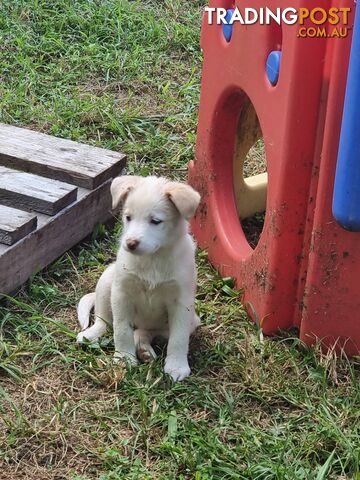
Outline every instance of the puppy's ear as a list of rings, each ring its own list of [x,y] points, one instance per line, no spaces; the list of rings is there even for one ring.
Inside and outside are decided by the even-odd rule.
[[[129,192],[135,187],[142,177],[136,176],[127,176],[125,175],[120,177],[116,177],[111,184],[112,206],[113,211],[121,204],[123,204]]]
[[[169,182],[165,188],[165,193],[171,201],[175,206],[179,212],[186,220],[190,220],[194,215],[200,201],[200,194],[188,185],[176,182]]]

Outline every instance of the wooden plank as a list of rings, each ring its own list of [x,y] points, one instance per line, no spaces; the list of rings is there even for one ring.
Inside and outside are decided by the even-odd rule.
[[[77,194],[77,187],[55,180],[48,179],[40,176],[19,171],[0,166],[0,204],[18,208],[25,210],[35,211],[52,215],[56,214],[63,208],[76,200]]]
[[[37,219],[36,215],[5,206],[0,205],[0,243],[8,245],[12,245],[27,235],[37,227]],[[9,271],[5,272],[8,276]]]
[[[125,165],[125,158],[124,154],[58,138],[26,129],[0,124],[0,165],[32,173],[62,181],[82,187],[92,189],[97,187],[107,180],[120,174]]]
[[[104,222],[112,218],[111,205],[110,180],[93,191],[85,190],[80,188],[78,192],[78,200],[53,217],[38,214],[38,229],[10,247],[0,244],[0,295],[12,292],[21,285],[33,274],[53,261],[92,232],[96,224]]]

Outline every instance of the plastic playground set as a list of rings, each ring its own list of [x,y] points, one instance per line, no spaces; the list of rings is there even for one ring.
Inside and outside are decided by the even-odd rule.
[[[210,260],[222,275],[235,277],[238,288],[244,289],[243,299],[249,313],[266,334],[275,334],[280,330],[298,327],[303,341],[311,345],[319,341],[324,348],[355,355],[360,352],[360,221],[360,11],[353,2],[341,2],[343,6],[350,7],[349,32],[346,38],[299,38],[296,25],[227,25],[209,24],[204,14],[201,41],[204,58],[196,155],[189,168],[189,182],[202,194],[202,202],[192,226],[200,247],[207,248]],[[249,150],[261,136],[265,145],[267,173],[244,179],[243,166]],[[253,250],[247,241],[240,221],[266,209],[264,225],[257,247]],[[210,2],[210,6],[226,8],[230,17],[235,5],[233,1]],[[253,8],[265,7],[259,0],[250,3]],[[310,9],[320,6],[312,0],[305,4]],[[281,2],[269,1],[266,6],[281,7]],[[301,3],[296,1],[291,6],[300,9]]]

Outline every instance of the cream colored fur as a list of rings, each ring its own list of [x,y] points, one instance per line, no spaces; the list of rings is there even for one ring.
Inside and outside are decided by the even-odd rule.
[[[111,188],[114,210],[122,205],[123,230],[116,262],[108,267],[99,279],[95,293],[85,295],[80,301],[78,307],[79,322],[83,330],[78,335],[77,340],[81,343],[85,338],[93,342],[104,334],[109,326],[113,326],[116,359],[125,358],[136,364],[138,357],[145,362],[156,356],[150,342],[159,335],[168,339],[167,352],[164,369],[175,381],[182,380],[190,374],[187,356],[190,335],[200,323],[194,309],[194,301],[196,286],[195,245],[188,231],[188,222],[194,214],[201,198],[190,186],[156,177],[147,177],[125,176],[114,179]],[[89,327],[90,310],[95,305],[95,320],[93,325]]]

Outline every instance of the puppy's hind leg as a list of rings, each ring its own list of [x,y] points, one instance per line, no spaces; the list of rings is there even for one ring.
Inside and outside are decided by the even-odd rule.
[[[108,327],[107,323],[99,316],[96,316],[94,324],[90,327],[85,330],[80,332],[77,336],[77,343],[81,343],[85,340],[83,339],[93,342],[97,341],[99,338],[105,334]]]
[[[85,329],[78,334],[77,340],[80,344],[85,339],[92,342],[96,341],[105,334],[108,328],[112,326],[112,315],[110,298],[111,292],[112,266],[110,266],[103,274],[100,279],[96,288],[95,309],[95,319],[94,324],[90,327]]]
[[[100,295],[98,291],[96,294],[95,309],[95,321],[93,325],[79,333],[76,340],[80,343],[85,339],[91,342],[95,342],[102,336],[106,333],[107,329],[112,326],[112,317],[110,301],[110,295],[108,296]]]
[[[151,345],[152,339],[153,341],[154,336],[153,332],[141,329],[134,330],[134,340],[136,348],[136,353],[138,358],[145,363],[148,363],[155,359],[156,359],[156,354]]]
[[[77,308],[78,320],[82,330],[77,336],[77,342],[80,343],[86,338],[87,340],[92,341],[98,337],[98,333],[101,332],[101,323],[97,319],[92,327],[89,327],[90,322],[90,318],[91,312],[94,306],[96,297],[96,293],[94,292],[86,295],[82,297],[79,303]]]
[[[196,328],[200,325],[201,322],[200,319],[196,313],[194,313],[194,315],[190,323],[190,334],[194,332]]]

